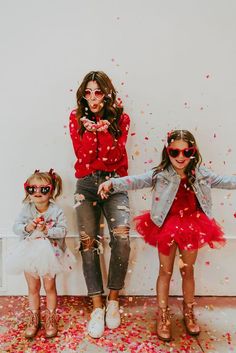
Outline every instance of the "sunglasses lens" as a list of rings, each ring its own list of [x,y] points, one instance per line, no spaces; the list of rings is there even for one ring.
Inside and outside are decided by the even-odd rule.
[[[187,148],[189,149],[185,149],[183,152],[183,153],[186,158],[191,158],[189,157],[193,156],[194,152],[195,152],[193,148]]]
[[[97,99],[102,99],[104,95],[102,91],[100,90],[96,90],[95,89],[94,94]]]
[[[174,158],[176,158],[179,154],[179,150],[177,149],[169,149],[169,155]]]
[[[33,186],[26,186],[26,188],[25,189],[28,194],[33,195],[35,191],[35,187]]]
[[[91,94],[91,91],[87,89],[86,89],[84,93],[84,97],[86,100],[90,98]]]
[[[26,192],[30,195],[32,195],[36,193],[37,192],[39,192],[44,195],[48,194],[51,190],[51,186],[50,185],[44,186],[39,186],[39,187],[32,185],[33,186],[29,185],[25,187]]]
[[[91,99],[92,93],[94,94],[95,98],[99,100],[103,98],[104,97],[104,93],[99,89],[94,90],[86,89],[84,93],[84,97],[86,100]]]
[[[42,186],[41,188],[41,192],[44,196],[45,195],[49,193],[51,188],[49,187],[51,186]]]

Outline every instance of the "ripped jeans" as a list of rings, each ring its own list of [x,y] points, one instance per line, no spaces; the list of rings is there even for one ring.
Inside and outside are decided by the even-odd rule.
[[[107,222],[110,235],[110,240],[109,245],[111,248],[111,253],[109,267],[107,287],[110,289],[119,290],[123,288],[128,265],[130,250],[129,227],[129,201],[127,192],[111,193],[107,199],[102,200],[97,193],[99,185],[110,177],[119,176],[113,172],[111,173],[101,171],[97,171],[92,174],[77,180],[76,189],[76,194],[79,195],[80,201],[76,209],[80,239],[80,248],[83,264],[83,271],[88,291],[89,296],[99,295],[103,293],[103,283],[99,255],[102,244],[101,245],[99,236],[100,230],[100,223],[102,212]]]

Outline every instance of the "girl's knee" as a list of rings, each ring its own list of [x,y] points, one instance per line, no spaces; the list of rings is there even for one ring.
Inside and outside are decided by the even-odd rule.
[[[53,278],[51,279],[44,279],[43,284],[44,284],[44,288],[46,293],[51,292],[56,290],[56,288],[55,279]]]
[[[29,294],[34,295],[36,295],[40,293],[40,285],[31,286],[33,285],[29,286],[28,285]]]
[[[184,267],[180,269],[180,272],[183,279],[190,279],[194,277],[194,266],[192,265],[185,265]]]
[[[166,268],[162,265],[160,265],[159,273],[159,277],[164,277],[170,280],[170,279],[172,276],[173,270],[171,270],[167,268]]]

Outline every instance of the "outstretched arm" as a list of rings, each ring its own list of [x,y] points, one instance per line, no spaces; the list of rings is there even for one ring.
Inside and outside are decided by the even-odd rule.
[[[105,182],[101,183],[98,189],[98,193],[102,199],[104,199],[108,198],[109,194],[108,196],[110,190],[112,189],[113,185],[112,186],[112,182],[113,181],[109,180]]]
[[[143,174],[137,175],[129,176],[118,178],[112,178],[109,180],[105,182],[100,185],[98,190],[98,194],[100,194],[101,198],[107,198],[108,196],[109,191],[113,188],[115,192],[133,190],[145,188],[153,186],[152,185],[152,178],[153,172],[152,170],[148,172]]]
[[[229,176],[225,176],[219,175],[208,169],[204,167],[202,167],[201,170],[203,176],[206,176],[210,183],[211,187],[211,188],[226,189],[236,189],[236,175]]]

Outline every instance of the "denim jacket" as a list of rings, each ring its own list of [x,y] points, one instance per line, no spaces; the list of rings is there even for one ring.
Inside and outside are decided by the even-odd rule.
[[[151,218],[154,223],[158,226],[162,225],[172,205],[179,187],[181,179],[172,166],[169,167],[156,175],[157,181],[153,190],[152,195]],[[236,176],[221,176],[204,167],[201,166],[195,170],[195,181],[193,185],[193,188],[202,210],[210,218],[212,218],[212,207],[211,188],[228,189],[236,189]],[[119,178],[110,178],[115,192],[120,191],[141,189],[148,187],[152,187],[152,181],[153,169],[143,174],[130,176]]]
[[[48,230],[47,236],[51,243],[55,243],[55,239],[59,247],[64,251],[66,247],[65,244],[65,238],[67,231],[67,226],[64,214],[61,208],[51,200],[49,206],[47,210],[44,214],[44,216]],[[14,224],[13,229],[14,233],[20,236],[22,240],[31,234],[25,231],[25,226],[29,223],[34,219],[42,215],[37,210],[33,202],[28,202],[30,203],[25,203],[19,215]],[[53,248],[56,251],[55,245]]]

